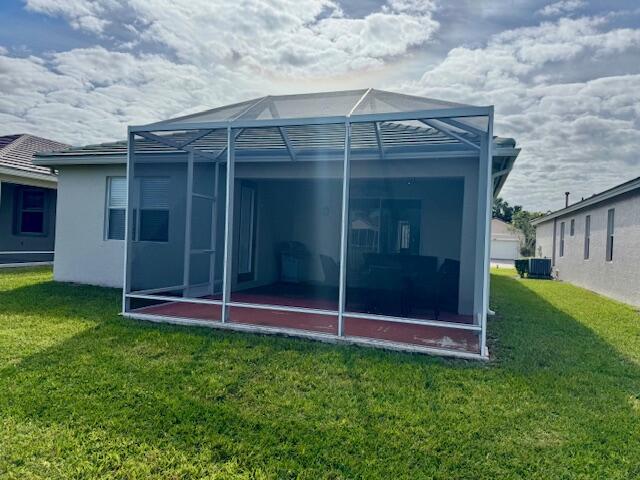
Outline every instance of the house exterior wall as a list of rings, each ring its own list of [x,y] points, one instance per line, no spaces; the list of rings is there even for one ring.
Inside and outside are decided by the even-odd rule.
[[[640,306],[640,228],[640,189],[556,218],[555,259],[554,271],[560,280],[567,281],[629,304]],[[536,254],[541,257],[553,258],[553,219],[538,225],[536,231]],[[612,261],[606,261],[607,211],[615,208],[615,219],[613,256]],[[588,214],[591,218],[589,259],[584,259],[585,227],[585,218]],[[564,255],[560,256],[561,222],[565,222]],[[575,220],[574,236],[570,234],[571,219]]]
[[[56,208],[56,189],[36,187],[30,185],[25,187],[42,189],[45,193],[44,206],[45,210],[44,227],[44,234],[20,234],[17,230],[17,217],[18,197],[20,189],[26,186],[13,183],[0,182],[0,252],[27,251],[47,251],[52,252],[54,248]],[[15,261],[35,261],[50,260],[50,258],[36,255],[17,259]],[[0,258],[0,263],[7,259],[3,254]]]
[[[59,168],[58,191],[58,203],[56,223],[56,247],[54,261],[54,279],[58,281],[83,283],[111,287],[123,287],[123,266],[124,242],[119,240],[105,240],[105,202],[107,191],[107,176],[126,176],[126,169],[124,165],[87,165],[85,166],[66,166]]]
[[[535,255],[539,258],[553,258],[554,241],[553,243],[554,235],[554,219],[537,225],[536,230],[536,240]]]

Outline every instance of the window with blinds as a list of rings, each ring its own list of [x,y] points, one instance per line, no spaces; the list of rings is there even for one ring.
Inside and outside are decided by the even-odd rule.
[[[123,240],[125,236],[126,199],[127,193],[126,177],[108,177],[107,182],[107,187],[106,238],[113,240]]]
[[[141,177],[139,181],[140,188],[139,223],[137,231],[139,232],[137,240],[142,241],[167,242],[169,234],[169,177]]]

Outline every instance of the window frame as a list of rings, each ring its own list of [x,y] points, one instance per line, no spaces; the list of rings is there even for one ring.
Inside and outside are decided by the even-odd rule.
[[[575,233],[575,219],[571,219],[570,222],[570,236],[573,237]]]
[[[615,232],[615,208],[611,208],[607,210],[607,220],[605,257],[607,262],[613,262],[613,252]]]
[[[16,215],[16,235],[20,236],[35,237],[45,237],[48,235],[47,208],[46,191],[37,187],[19,186],[18,193]],[[42,226],[41,231],[35,232],[31,232],[23,231],[23,213],[42,213]],[[42,207],[24,207],[24,198],[25,194],[34,192],[42,195]]]
[[[560,231],[559,252],[559,257],[564,257],[565,249],[565,223],[563,220],[560,225]]]
[[[584,250],[583,254],[584,256],[584,260],[590,260],[590,241],[591,219],[591,215],[586,215],[585,218],[584,244]]]
[[[120,179],[125,182],[125,189],[127,189],[127,177],[119,175],[107,176],[107,183],[105,203],[104,239],[106,241],[124,241],[126,237],[126,221],[127,203],[126,199],[124,207],[117,207],[111,206],[111,191],[113,180]],[[125,214],[125,223],[123,231],[123,238],[110,238],[111,225],[110,224],[110,214],[111,210],[123,210]]]

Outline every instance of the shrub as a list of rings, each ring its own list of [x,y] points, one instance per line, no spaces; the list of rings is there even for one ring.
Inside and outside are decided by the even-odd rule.
[[[521,278],[525,278],[525,274],[528,274],[528,269],[529,263],[528,259],[517,259],[519,260],[515,260],[515,266],[516,270],[520,276]]]

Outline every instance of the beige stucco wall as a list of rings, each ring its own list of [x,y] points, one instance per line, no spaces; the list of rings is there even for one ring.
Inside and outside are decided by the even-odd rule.
[[[123,266],[124,242],[119,240],[105,240],[105,201],[108,176],[123,176],[127,173],[124,165],[108,165],[102,166],[92,165],[90,166],[66,166],[59,169],[58,188],[58,203],[56,223],[56,243],[54,263],[54,279],[58,281],[74,282],[121,288],[123,280]]]

